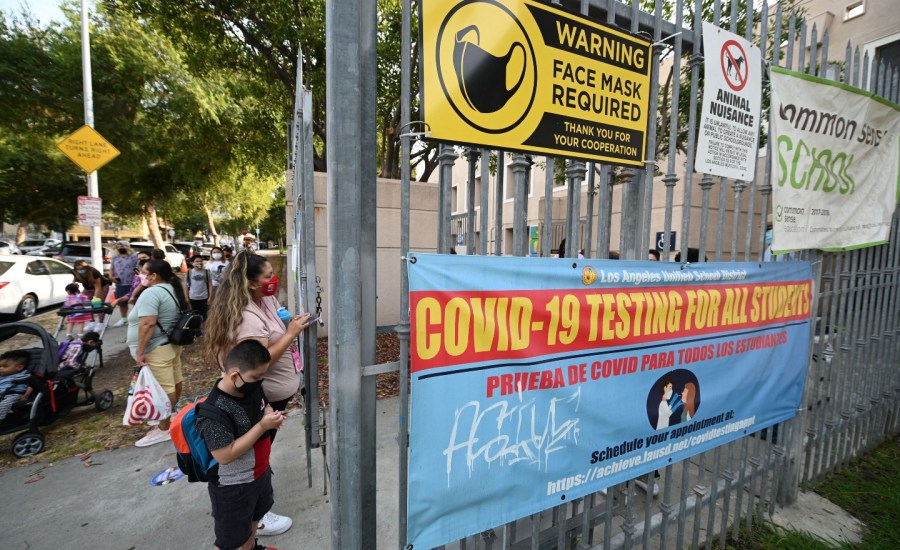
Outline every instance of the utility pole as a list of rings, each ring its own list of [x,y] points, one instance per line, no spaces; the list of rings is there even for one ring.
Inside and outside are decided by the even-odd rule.
[[[94,121],[90,51],[90,44],[87,0],[81,0],[81,24],[84,110],[85,124],[93,129]],[[90,235],[91,260],[93,267],[102,272],[103,264],[101,241],[101,226],[90,226]],[[87,174],[88,192],[89,197],[99,198],[97,170]]]

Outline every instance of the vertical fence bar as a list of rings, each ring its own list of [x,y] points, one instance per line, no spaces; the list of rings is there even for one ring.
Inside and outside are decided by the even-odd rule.
[[[497,151],[496,178],[494,226],[495,240],[494,254],[500,257],[503,253],[503,215],[504,191],[505,161],[505,153],[502,151]]]
[[[573,258],[577,258],[582,245],[579,225],[580,211],[580,202],[581,188],[585,173],[585,163],[577,160],[569,160],[565,170],[568,187],[568,202],[566,228],[567,242],[566,253],[567,257]]]
[[[484,148],[481,152],[481,187],[479,211],[479,254],[484,255],[489,255],[488,244],[488,239],[490,211],[489,204],[490,182],[490,169],[491,151]]]
[[[610,166],[606,164],[601,164],[600,167],[598,189],[598,237],[596,251],[596,257],[601,259],[608,258],[610,249],[612,209],[613,193],[615,180]]]
[[[326,62],[329,69],[326,79],[326,123],[328,137],[341,145],[328,153],[328,201],[327,218],[329,242],[328,253],[329,275],[328,311],[331,317],[329,356],[329,384],[332,389],[329,411],[330,437],[331,511],[331,535],[333,548],[364,548],[363,528],[359,455],[351,451],[360,445],[360,429],[362,341],[360,224],[362,195],[359,191],[360,184],[370,191],[374,186],[375,173],[365,173],[363,155],[375,151],[375,135],[362,135],[358,122],[367,114],[368,88],[363,73],[369,64],[362,58],[375,55],[374,51],[362,51],[361,34],[369,25],[361,20],[368,11],[360,0],[326,3]]]
[[[530,170],[531,164],[529,157],[522,154],[514,154],[512,164],[515,181],[514,214],[513,233],[513,256],[523,256],[527,255],[528,238],[527,231],[527,206],[528,184],[528,171]]]
[[[689,245],[690,223],[692,208],[692,192],[693,184],[695,148],[696,144],[695,138],[697,119],[697,99],[696,94],[692,93],[689,109],[687,147],[686,152],[687,156],[685,172],[685,185],[683,199],[683,213],[680,248],[682,258],[686,259]],[[693,53],[690,61],[691,75],[691,83],[690,87],[692,91],[698,89],[699,75],[699,66],[702,61],[701,53],[702,35],[702,0],[694,0],[694,13],[692,27],[693,35],[692,39],[693,47]]]
[[[634,258],[644,260],[647,256],[647,248],[652,241],[651,237],[652,233],[651,220],[653,209],[653,200],[654,180],[658,170],[657,157],[657,125],[656,116],[648,117],[646,148],[644,159],[645,181],[643,188],[644,195],[643,206],[643,235],[638,250],[640,255]],[[652,37],[651,55],[652,54],[648,113],[658,113],[660,59],[662,50],[666,47],[662,41],[662,4],[660,0],[656,0],[654,8],[654,27]]]
[[[477,254],[475,236],[475,183],[478,159],[480,158],[480,152],[472,146],[466,150],[466,156],[468,163],[468,172],[466,192],[466,253],[468,255]]]
[[[376,128],[376,81],[377,39],[376,30],[377,14],[376,3],[361,4],[359,13],[360,67],[361,98],[361,115],[358,121],[360,148],[360,161],[361,177],[358,188],[362,196],[377,197]],[[360,484],[361,530],[362,548],[367,549],[376,547],[377,510],[376,499],[377,486],[376,473],[376,377],[364,377],[358,372],[359,379],[359,454],[358,463]],[[360,367],[364,365],[374,365],[376,361],[377,293],[376,283],[377,265],[377,200],[360,200],[359,234],[360,298]]]
[[[679,180],[676,170],[676,165],[680,99],[681,69],[683,18],[683,0],[677,0],[675,11],[676,18],[672,62],[671,95],[668,128],[669,132],[668,141],[667,170],[663,179],[666,195],[663,235],[664,246],[660,252],[662,261],[670,261],[671,252],[669,244],[671,237],[673,219],[674,190]],[[692,182],[689,172],[685,178],[685,185],[689,188]],[[690,205],[685,203],[683,210],[690,210]],[[681,239],[686,239],[684,232]],[[665,112],[660,114],[665,117]]]
[[[400,99],[401,117],[400,122],[402,131],[400,135],[401,151],[400,165],[401,183],[401,226],[400,319],[397,330],[400,347],[399,397],[400,403],[398,422],[399,471],[398,480],[398,537],[399,549],[406,546],[407,517],[409,425],[409,344],[410,334],[408,264],[405,259],[409,252],[410,220],[410,188],[411,170],[410,161],[411,147],[409,134],[411,81],[411,0],[401,0],[402,15],[401,30],[401,95]]]
[[[438,233],[437,252],[443,254],[449,253],[451,245],[451,230],[450,221],[452,209],[451,200],[452,172],[457,155],[452,146],[441,143],[439,153],[439,197],[437,222],[438,226],[437,235]]]
[[[785,67],[789,69],[793,69],[793,60],[794,56],[793,53],[795,40],[797,32],[796,27],[797,12],[793,9],[789,18],[788,41],[785,62]]]
[[[592,254],[593,248],[593,232],[594,218],[593,214],[594,210],[595,198],[597,194],[596,187],[596,183],[595,162],[589,162],[586,167],[587,171],[587,190],[586,197],[587,201],[586,208],[586,226],[585,233],[584,254],[586,258],[596,257]]]
[[[753,162],[753,176],[750,182],[750,187],[748,195],[748,210],[743,253],[742,257],[743,261],[749,261],[752,249],[752,244],[757,184],[759,178],[758,155],[756,155]],[[763,2],[761,8],[759,44],[760,52],[760,73],[765,74],[764,62],[767,56],[768,2]],[[752,42],[754,26],[754,14],[753,5],[748,1],[745,36],[747,40]],[[756,136],[757,140],[755,149],[759,150],[759,131]],[[761,113],[756,113],[757,120],[762,120]],[[736,215],[740,212],[736,204]],[[763,217],[762,223],[766,222]]]
[[[543,222],[541,224],[541,257],[550,257],[551,250],[556,243],[551,242],[553,214],[553,208],[555,169],[555,158],[548,156],[545,160],[545,177],[544,200]]]

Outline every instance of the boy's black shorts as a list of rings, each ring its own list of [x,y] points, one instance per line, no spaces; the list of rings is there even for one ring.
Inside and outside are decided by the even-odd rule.
[[[238,485],[218,486],[212,483],[208,483],[208,490],[211,500],[215,534],[215,545],[222,550],[239,549],[252,535],[251,527],[253,522],[258,522],[270,510],[274,503],[272,483],[271,478],[272,472],[270,467],[262,476],[252,482]]]

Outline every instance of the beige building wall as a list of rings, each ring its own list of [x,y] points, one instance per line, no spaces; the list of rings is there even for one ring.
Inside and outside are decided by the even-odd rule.
[[[377,204],[376,219],[377,265],[376,282],[377,304],[377,326],[389,326],[397,324],[400,318],[401,259],[400,244],[400,182],[396,180],[377,179]],[[434,184],[412,182],[410,197],[410,250],[418,252],[436,252],[438,189]],[[327,173],[315,173],[315,195],[314,222],[316,241],[316,267],[323,291],[321,295],[323,309],[328,305],[328,274]],[[329,311],[323,311],[325,326],[319,329],[319,336],[328,336]],[[315,297],[311,295],[309,304],[304,304],[305,310],[315,309]]]
[[[829,61],[843,61],[846,56],[846,48],[849,41],[855,50],[859,46],[861,56],[868,52],[870,60],[874,58],[878,50],[900,40],[900,3],[895,0],[801,0],[798,5],[804,12],[809,30],[815,23],[818,33],[818,45],[822,44],[824,30],[828,29],[829,41]]]

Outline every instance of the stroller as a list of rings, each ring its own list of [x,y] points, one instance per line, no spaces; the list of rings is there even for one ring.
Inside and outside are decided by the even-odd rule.
[[[97,410],[104,411],[113,405],[113,393],[107,389],[95,394],[92,385],[94,366],[85,367],[88,353],[83,355],[81,368],[58,370],[58,343],[40,325],[24,322],[17,322],[0,325],[0,343],[22,334],[40,339],[40,347],[25,348],[30,353],[29,372],[39,380],[38,387],[29,400],[17,402],[0,424],[0,436],[22,431],[13,441],[12,452],[18,458],[36,455],[44,450],[44,436],[38,427],[51,424],[58,418],[66,415],[76,406],[94,405]],[[102,368],[102,341],[95,352]]]

